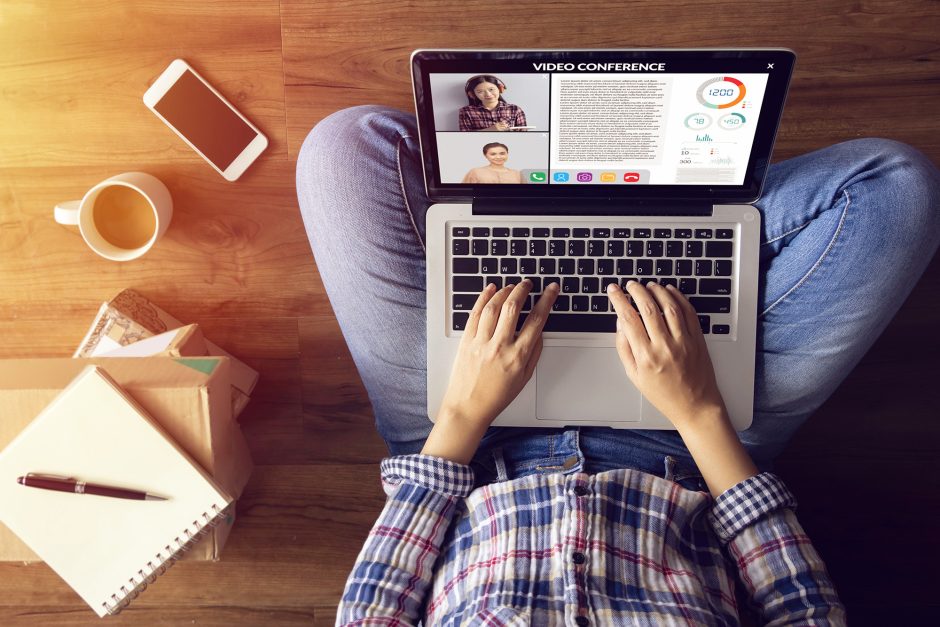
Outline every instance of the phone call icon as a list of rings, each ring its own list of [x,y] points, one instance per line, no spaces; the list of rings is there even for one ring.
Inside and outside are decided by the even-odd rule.
[[[623,181],[628,183],[635,182],[640,182],[640,174],[637,172],[626,172],[623,177]]]

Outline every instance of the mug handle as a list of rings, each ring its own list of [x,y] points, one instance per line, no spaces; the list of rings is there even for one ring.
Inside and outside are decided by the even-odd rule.
[[[78,216],[81,200],[74,200],[72,201],[67,201],[57,204],[54,209],[54,217],[56,222],[66,225],[78,225],[79,221]]]

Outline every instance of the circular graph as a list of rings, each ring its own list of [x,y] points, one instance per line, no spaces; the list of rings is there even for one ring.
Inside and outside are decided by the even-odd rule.
[[[735,130],[741,128],[746,121],[745,117],[741,113],[733,112],[725,115],[720,118],[718,123],[720,127],[726,130]]]
[[[703,113],[693,113],[686,117],[684,123],[687,128],[695,130],[701,130],[708,127],[712,121],[711,117],[707,114]]]
[[[745,85],[738,79],[726,76],[720,76],[708,80],[699,87],[697,95],[698,101],[705,107],[716,109],[723,109],[730,108],[738,104],[744,99],[746,91]]]

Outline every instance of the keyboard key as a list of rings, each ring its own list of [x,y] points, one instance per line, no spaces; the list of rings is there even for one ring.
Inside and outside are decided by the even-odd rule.
[[[599,292],[599,278],[595,277],[584,277],[582,280],[582,285],[581,292],[588,294],[595,294]]]
[[[556,299],[552,306],[552,311],[569,311],[569,295],[559,295]]]
[[[562,280],[562,293],[580,293],[580,279],[577,277],[564,277]]]
[[[549,241],[548,253],[550,256],[554,256],[559,257],[564,255],[566,251],[566,244],[565,240],[560,240],[554,239]]]
[[[699,315],[698,317],[703,334],[709,334],[710,330],[710,316],[704,315]]]
[[[648,276],[653,274],[653,260],[649,259],[641,259],[636,261],[636,274],[643,276]]]
[[[573,228],[573,237],[578,238],[586,238],[590,237],[590,229],[586,228]]]
[[[688,239],[692,237],[692,229],[676,229],[674,232],[674,237],[677,239]]]
[[[529,245],[529,256],[541,256],[546,254],[546,242],[543,240],[530,240]]]
[[[591,311],[596,312],[603,313],[609,311],[609,301],[608,297],[604,296],[591,296]]]
[[[674,287],[678,288],[678,280],[674,278],[668,277],[663,278],[659,279],[659,283],[664,287],[668,285],[672,285]]]
[[[531,310],[531,303],[532,299],[531,295],[526,295],[522,303],[520,310],[524,312]]]
[[[652,283],[658,283],[657,279],[650,277],[643,277],[640,282],[645,286],[647,286]]]
[[[503,288],[503,277],[497,275],[493,276],[487,276],[485,280],[486,285],[493,283],[497,290]]]
[[[712,276],[712,260],[696,260],[695,265],[695,276]]]
[[[532,237],[539,238],[548,238],[550,230],[549,228],[532,228]]]
[[[489,237],[490,233],[489,227],[473,227],[472,231],[473,237]]]
[[[623,256],[624,250],[624,242],[613,240],[607,242],[607,257],[619,257]]]
[[[515,256],[523,256],[527,254],[527,250],[528,246],[526,240],[518,239],[511,239],[510,242],[510,255]]]
[[[644,246],[642,241],[634,240],[630,240],[627,242],[626,253],[628,257],[641,257],[643,254]]]
[[[508,254],[508,244],[507,240],[501,239],[503,240],[491,240],[491,255],[500,256]]]
[[[474,239],[472,242],[472,255],[484,255],[489,253],[489,244],[487,240]]]
[[[452,232],[453,237],[470,237],[470,227],[453,227]]]
[[[711,239],[713,235],[712,229],[695,229],[695,239]]]
[[[703,253],[703,243],[699,241],[690,241],[686,243],[685,257],[701,257]]]
[[[618,285],[619,281],[617,277],[605,277],[601,279],[601,292],[606,294],[607,286],[610,284]]]
[[[561,278],[556,276],[546,276],[542,278],[543,284],[543,290],[548,288],[551,283],[558,283],[560,288],[561,282]]]
[[[651,230],[647,228],[638,228],[633,230],[633,236],[637,238],[647,238],[651,237]]]
[[[727,297],[705,297],[693,296],[688,299],[698,313],[730,313],[731,298]]]
[[[693,269],[693,264],[691,260],[686,260],[677,260],[675,263],[675,274],[679,276],[691,276]]]
[[[634,261],[631,259],[619,259],[616,261],[617,275],[630,275],[634,273]]]
[[[611,333],[616,331],[616,325],[617,315],[613,313],[602,314],[596,313],[552,313],[547,319],[543,331],[548,332],[588,332]],[[516,325],[519,330],[528,314],[520,315],[520,322]],[[566,296],[559,296],[559,298],[569,298]]]
[[[731,291],[731,279],[704,279],[704,278],[699,281],[699,293],[703,295],[730,295]]]
[[[529,276],[525,278],[527,278],[532,282],[532,286],[530,292],[530,294],[542,292],[541,281],[541,277],[534,276]]]
[[[727,258],[732,257],[732,242],[728,241],[711,241],[706,242],[705,253],[707,257],[718,258]]]
[[[530,229],[527,227],[514,227],[512,230],[512,237],[520,238],[528,238],[530,235]]]
[[[500,261],[499,272],[504,275],[514,274],[518,271],[517,268],[517,259],[509,257],[511,258],[502,258]]]
[[[682,242],[674,240],[666,242],[666,256],[673,258],[681,257],[682,255],[683,247]]]
[[[569,258],[565,258],[558,261],[558,273],[562,275],[572,275],[575,273],[576,263],[574,259]]]
[[[646,247],[646,257],[662,257],[663,253],[663,242],[659,241],[648,241]]]
[[[537,273],[537,263],[535,259],[531,258],[524,258],[520,260],[519,269],[520,273],[528,275],[532,275]]]
[[[505,279],[506,286],[511,285],[515,286],[522,282],[522,278],[519,276],[506,276]]]
[[[465,255],[469,254],[470,250],[470,245],[469,240],[465,239],[456,239],[452,241],[452,253],[455,255]]]
[[[464,330],[467,322],[469,318],[469,313],[465,312],[454,312],[452,315],[453,326],[453,330]]]
[[[655,272],[656,276],[667,276],[673,274],[673,261],[668,259],[660,259],[655,261]]]
[[[510,233],[509,228],[505,227],[497,227],[492,229],[492,237],[505,238],[509,237]]]
[[[569,240],[568,247],[568,255],[574,257],[579,257],[585,255],[585,245],[584,241],[576,240]]]
[[[543,258],[539,260],[539,274],[545,275],[548,274],[554,274],[556,271],[556,260],[553,258]]]
[[[661,229],[654,229],[653,233],[655,238],[668,238],[672,237],[672,229],[665,229],[659,228]]]
[[[459,310],[468,311],[472,309],[478,298],[478,294],[453,294],[453,310]]]
[[[452,276],[452,287],[454,292],[471,292],[478,293],[482,291],[484,286],[483,277],[477,276]]]
[[[715,276],[731,276],[732,268],[732,262],[729,260],[716,260],[715,263]]]
[[[498,267],[498,260],[495,258],[483,258],[481,261],[481,267],[480,272],[486,274],[496,274],[499,272]]]
[[[587,252],[588,256],[597,257],[604,256],[606,249],[604,241],[600,240],[590,240],[588,243],[588,248]]]
[[[452,265],[454,274],[477,274],[479,271],[479,261],[475,258],[454,258]]]
[[[595,263],[593,259],[586,258],[578,259],[578,275],[593,275],[595,272]]]
[[[551,236],[555,238],[570,238],[570,228],[553,228],[551,232]]]
[[[610,228],[594,228],[592,232],[592,237],[597,238],[610,238]]]
[[[613,231],[613,238],[624,239],[630,237],[630,229],[626,228],[618,228]]]
[[[576,295],[571,298],[571,311],[576,312],[585,312],[589,310],[590,306],[590,297],[583,295]]]
[[[684,295],[695,294],[697,290],[697,280],[689,278],[683,278],[679,280],[678,290]]]
[[[733,239],[733,229],[716,229],[716,239]]]
[[[614,272],[614,259],[598,259],[597,262],[597,275],[612,275]]]
[[[715,334],[730,334],[730,325],[722,325],[716,324],[712,326],[712,332]]]

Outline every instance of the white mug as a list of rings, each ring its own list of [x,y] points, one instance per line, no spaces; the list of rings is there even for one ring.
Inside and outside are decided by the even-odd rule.
[[[82,199],[58,203],[54,210],[55,220],[61,224],[78,226],[82,237],[88,246],[99,255],[111,260],[124,261],[135,259],[146,253],[167,230],[173,213],[173,203],[168,188],[156,177],[142,172],[126,172],[100,182],[87,191]],[[119,197],[122,187],[132,189],[140,197],[128,196]],[[149,204],[152,215],[147,212],[143,199]],[[121,201],[134,207],[121,207]],[[100,200],[97,213],[95,203]]]

